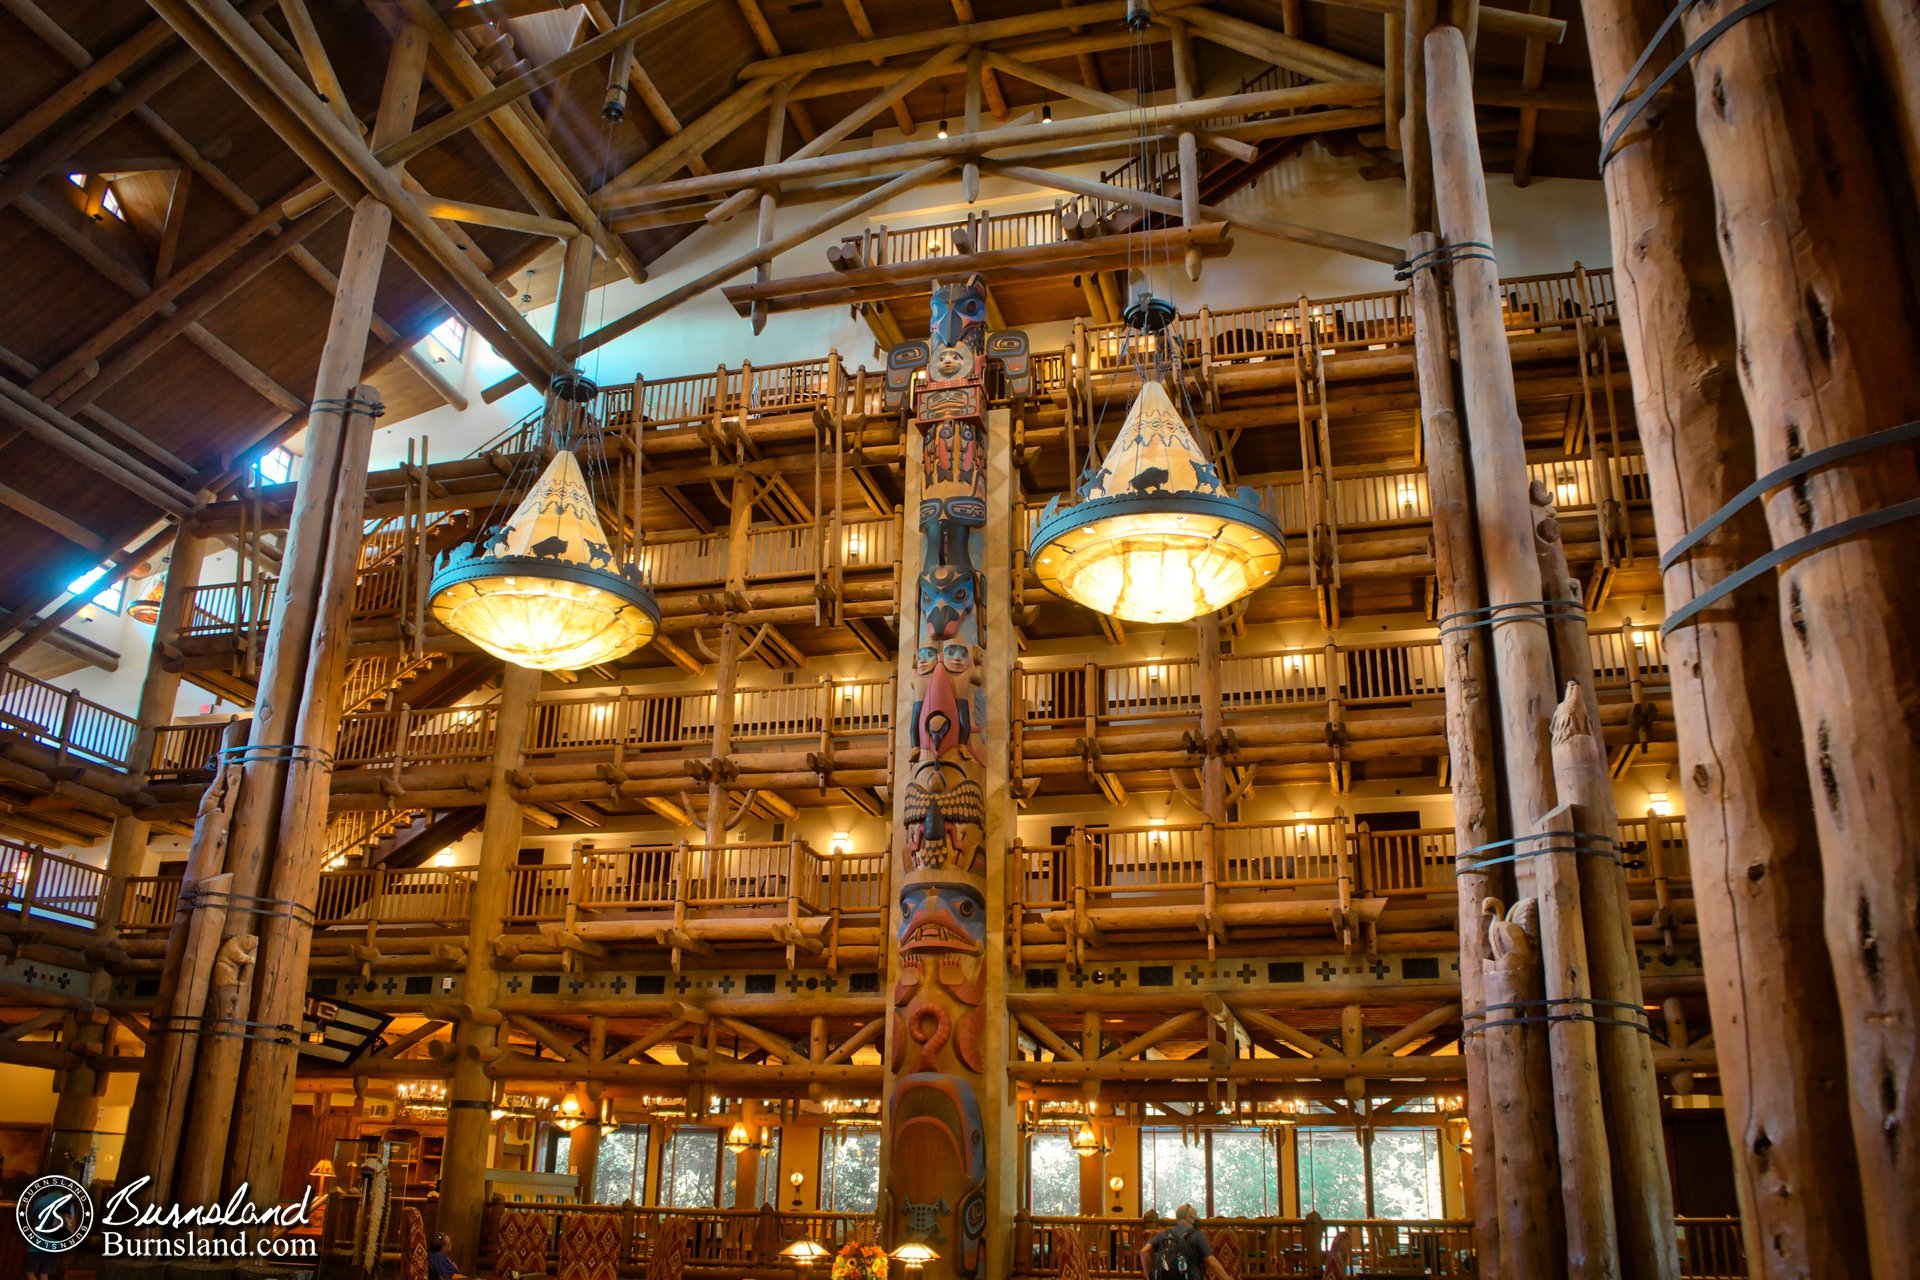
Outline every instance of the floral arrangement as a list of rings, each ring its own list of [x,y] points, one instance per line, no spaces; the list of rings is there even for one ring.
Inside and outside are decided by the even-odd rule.
[[[876,1245],[863,1243],[856,1240],[847,1242],[834,1256],[829,1280],[887,1280],[889,1257],[885,1250]]]

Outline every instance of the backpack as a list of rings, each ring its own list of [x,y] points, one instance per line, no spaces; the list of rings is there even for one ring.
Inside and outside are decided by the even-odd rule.
[[[1200,1280],[1193,1265],[1193,1253],[1188,1240],[1192,1228],[1177,1226],[1165,1230],[1155,1239],[1152,1256],[1151,1280]]]

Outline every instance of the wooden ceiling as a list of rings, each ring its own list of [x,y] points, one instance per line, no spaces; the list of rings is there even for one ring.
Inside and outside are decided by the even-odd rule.
[[[90,0],[84,4],[0,0],[0,247],[13,287],[0,302],[0,375],[11,385],[0,426],[0,609],[42,611],[74,577],[146,535],[167,508],[100,461],[103,454],[174,490],[180,508],[231,482],[240,462],[303,426],[348,226],[337,199],[295,218],[270,216],[277,202],[313,180],[288,144],[174,33],[159,0]],[[675,18],[637,45],[635,87],[624,122],[602,119],[609,59],[594,58],[511,108],[588,195],[729,98],[750,62],[949,26],[1071,8],[1075,0],[710,0]],[[397,27],[421,0],[242,0],[235,6],[301,78],[322,87],[299,28],[308,21],[356,119],[370,123]],[[433,5],[493,83],[507,82],[650,6],[642,0],[603,0],[565,8],[551,0],[495,0],[478,7],[493,23],[438,0]],[[454,133],[405,163],[416,194],[523,215],[555,216],[555,197],[504,138],[494,122]],[[391,421],[442,401],[430,377],[396,359],[448,313],[448,303],[393,254],[381,278],[372,356]],[[454,243],[513,297],[550,298],[557,241],[522,229],[442,221]],[[1301,38],[1378,64],[1385,20],[1364,6],[1220,0],[1213,10],[1276,28],[1291,18]],[[1144,59],[1121,45],[1048,61],[1048,71],[1122,94],[1141,76],[1166,89],[1172,78],[1164,48]],[[1542,112],[1533,172],[1586,177],[1594,172],[1591,116]],[[753,110],[663,177],[747,167],[762,161],[766,111]],[[934,78],[855,134],[912,125],[918,138],[964,110],[959,80]],[[794,94],[788,113],[786,151],[864,102],[873,89]],[[432,58],[416,124],[427,126],[473,96],[442,50]],[[1545,85],[1575,94],[1586,87],[1585,48],[1576,23],[1549,56]],[[617,240],[637,266],[698,231],[698,223],[623,229]],[[1480,75],[1519,84],[1527,46],[1515,38],[1487,34],[1480,42]],[[1488,109],[1488,166],[1511,163],[1511,109]],[[1044,101],[1045,91],[1003,75],[997,88],[1011,115]],[[1203,44],[1203,79],[1231,79],[1246,59]],[[827,86],[898,75],[905,62],[841,68]],[[51,447],[49,432],[82,443]],[[1235,72],[1211,75],[1216,57]],[[101,206],[110,189],[119,213]]]

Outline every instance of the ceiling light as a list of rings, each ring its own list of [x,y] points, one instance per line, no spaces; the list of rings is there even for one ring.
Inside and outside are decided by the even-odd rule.
[[[505,662],[540,670],[574,670],[614,660],[652,641],[659,627],[659,608],[633,565],[615,566],[588,484],[572,451],[561,449],[504,526],[450,552],[433,578],[431,606],[437,621]]]
[[[1083,482],[1077,503],[1062,509],[1057,495],[1045,508],[1030,545],[1030,561],[1046,589],[1105,615],[1139,623],[1172,624],[1213,613],[1268,583],[1280,570],[1285,553],[1281,532],[1251,489],[1227,490],[1156,378],[1145,382],[1104,462]]]
[[[1043,106],[1041,120],[1043,124],[1052,124],[1054,119],[1050,103]]]
[[[944,117],[939,122],[937,133],[937,137],[943,140],[949,138],[949,133],[947,121]]]

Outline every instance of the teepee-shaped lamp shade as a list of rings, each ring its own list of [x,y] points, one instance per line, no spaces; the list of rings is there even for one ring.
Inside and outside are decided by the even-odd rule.
[[[164,596],[165,574],[155,574],[146,589],[136,601],[127,608],[127,614],[135,620],[149,626],[157,624]]]
[[[1158,382],[1148,380],[1130,408],[1124,425],[1099,468],[1083,478],[1078,503],[1061,510],[1057,496],[1046,508],[1032,538],[1029,560],[1046,589],[1105,615],[1140,623],[1173,624],[1222,609],[1270,581],[1283,565],[1284,545],[1280,530],[1252,490],[1227,491]]]
[[[433,616],[450,630],[509,663],[540,670],[573,670],[611,661],[652,641],[659,627],[659,607],[641,582],[636,565],[615,565],[588,486],[574,455],[563,449],[554,458],[504,526],[489,531],[479,542],[461,545],[443,563],[430,585]]]

